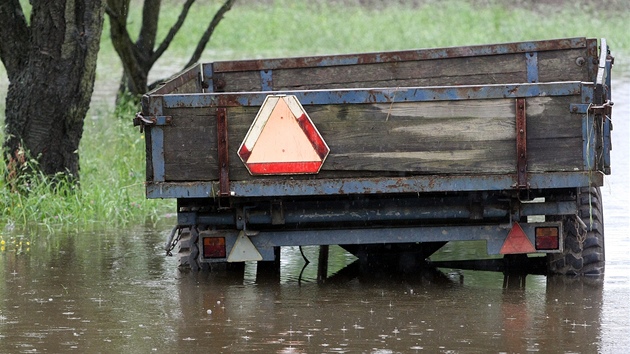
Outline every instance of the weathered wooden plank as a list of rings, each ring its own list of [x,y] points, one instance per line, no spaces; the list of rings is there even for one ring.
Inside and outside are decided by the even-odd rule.
[[[469,57],[518,53],[537,52],[555,50],[562,50],[585,47],[594,39],[588,39],[583,38],[569,38],[535,41],[481,45],[422,49],[351,54],[343,54],[339,55],[262,59],[216,62],[212,69],[216,72],[269,70],[279,68],[294,68],[365,64],[392,62],[419,61],[434,59],[444,59],[456,57]]]
[[[327,178],[345,173],[377,171],[392,173],[433,173],[442,174],[465,173],[512,173],[515,168],[515,145],[514,101],[509,99],[382,104],[305,106],[306,110],[331,149],[331,153],[318,176],[303,176],[295,178]],[[581,167],[582,132],[580,116],[568,113],[568,105],[577,98],[568,97],[538,97],[527,99],[529,170],[534,171],[566,171]],[[213,109],[179,108],[165,113],[173,116],[173,126],[165,127],[165,179],[170,180],[215,180],[218,176],[215,114]],[[230,173],[232,179],[246,179],[251,177],[238,157],[237,150],[258,111],[258,107],[235,107],[228,111],[229,129]]]
[[[470,57],[351,65],[297,68],[275,68],[272,73],[274,90],[355,88],[463,85],[511,83],[527,82],[527,71],[525,53],[516,53],[490,56]],[[539,52],[537,61],[538,82],[575,81],[589,81],[587,48],[545,51]],[[215,79],[226,84],[222,89],[224,92],[261,91],[261,80],[259,71],[215,73]]]
[[[165,163],[165,180],[172,182],[199,181],[211,181],[219,179],[216,175],[217,169],[216,164],[201,164],[196,161],[179,161],[175,163]]]
[[[528,139],[528,171],[533,172],[564,171],[580,171],[584,169],[582,156],[583,144],[582,137],[578,138],[563,138],[532,140]]]
[[[528,169],[533,172],[554,171],[572,171],[576,169],[583,169],[582,154],[583,147],[582,124],[582,116],[570,113],[569,104],[579,102],[579,96],[565,96],[563,97],[535,97],[527,100],[527,137],[528,159]]]
[[[393,105],[306,106],[306,110],[331,149],[331,153],[323,167],[323,171],[345,171],[354,170],[423,173],[499,173],[513,171],[515,160],[515,145],[514,100],[506,99],[451,102],[413,103],[397,103]],[[540,97],[528,99],[528,146],[530,161],[529,166],[532,171],[564,171],[581,167],[581,121],[579,116],[568,112],[568,104],[577,98],[567,97]],[[237,136],[230,136],[232,140],[244,137],[256,113],[256,109],[240,108],[232,115],[230,131]],[[242,169],[239,162],[230,166],[237,170]],[[236,173],[239,178],[248,178],[248,174]]]
[[[259,71],[245,71],[241,72],[215,73],[213,77],[215,84],[220,83],[220,88],[217,88],[217,92],[242,92],[261,91],[261,77]]]
[[[165,110],[164,114],[172,116],[172,125],[164,127],[164,145],[165,181],[189,181],[198,180],[203,181],[214,180],[218,177],[217,156],[216,109],[212,108],[174,108]]]
[[[391,87],[480,84],[526,82],[526,73],[525,58],[523,54],[514,54],[479,58],[475,57],[420,61],[384,63],[343,66],[315,67],[291,69],[279,69],[273,70],[273,90],[312,89]],[[222,90],[226,92],[251,91],[261,91],[260,73],[256,71],[242,72],[216,73],[214,79],[226,83]]]
[[[487,149],[474,149],[441,151],[390,152],[331,154],[322,169],[327,170],[387,171],[408,172],[415,174],[453,174],[484,173],[491,174],[515,172],[515,149],[508,141],[503,144],[496,144]]]
[[[455,58],[412,62],[389,63],[347,66],[282,70],[276,70],[273,74],[274,89],[309,89],[313,86],[322,87],[328,87],[341,84],[347,87],[366,87],[419,86],[487,84],[510,82],[526,82],[525,58],[523,54],[506,55],[481,57]]]
[[[159,94],[190,93],[201,93],[201,77],[200,75],[201,65],[195,65],[184,72],[176,76],[169,79],[157,88],[149,93],[153,95]]]
[[[322,169],[333,171],[381,171],[423,173],[461,173],[480,172],[499,173],[514,170],[515,150],[514,104],[512,99],[496,100],[478,100],[360,105],[340,105],[306,106],[309,115],[332,151]],[[240,107],[230,110],[230,141],[242,141],[256,114],[256,109]],[[248,174],[242,174],[242,161],[232,161],[230,165],[232,178],[248,178]],[[232,143],[230,147],[232,157],[236,153],[237,147]]]
[[[527,99],[527,132],[528,140],[545,139],[554,139],[561,138],[582,137],[582,120],[581,115],[571,114],[569,109],[570,103],[579,103],[580,99],[579,96],[561,96],[559,97],[537,97]]]
[[[588,57],[587,48],[576,49],[560,51],[538,52],[538,64],[539,78],[538,82],[578,81],[590,82],[588,68]]]

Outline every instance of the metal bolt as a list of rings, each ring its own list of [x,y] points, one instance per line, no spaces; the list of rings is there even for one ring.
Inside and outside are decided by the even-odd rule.
[[[576,65],[581,66],[583,66],[585,64],[586,60],[582,57],[577,57],[575,63],[576,61]]]

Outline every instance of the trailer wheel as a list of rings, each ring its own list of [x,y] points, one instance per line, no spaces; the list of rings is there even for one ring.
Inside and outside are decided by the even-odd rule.
[[[199,233],[196,227],[182,228],[180,239],[178,245],[178,250],[177,254],[178,260],[178,266],[180,270],[186,270],[199,271],[203,268],[199,261],[199,250],[197,245],[197,241],[199,237]]]
[[[564,248],[562,253],[548,254],[548,274],[573,275],[600,275],[604,273],[605,256],[604,251],[604,233],[603,212],[601,194],[599,187],[581,188],[578,193],[577,201],[578,205],[578,216],[586,227],[576,220],[576,216],[571,215],[563,217],[564,241]]]

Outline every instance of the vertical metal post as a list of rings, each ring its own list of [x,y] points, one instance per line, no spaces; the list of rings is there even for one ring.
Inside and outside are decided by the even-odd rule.
[[[273,71],[270,69],[266,70],[260,70],[261,86],[261,91],[273,91]]]
[[[317,279],[318,283],[323,283],[327,279],[328,269],[329,249],[329,245],[321,245],[319,249],[318,265],[317,274]]]
[[[227,110],[224,106],[217,108],[217,133],[219,176],[219,197],[230,197],[229,165],[228,138],[227,123]]]
[[[165,180],[164,132],[162,126],[151,126],[146,131],[147,137],[150,137],[151,146],[151,166],[152,182],[164,182]],[[146,117],[153,116],[159,116],[163,115],[163,97],[159,96],[154,98],[150,97],[148,100],[143,102],[143,110],[142,114]]]
[[[539,78],[538,65],[538,57],[537,52],[529,52],[525,54],[526,58],[527,75],[527,79],[529,83],[534,83],[538,82]]]
[[[517,183],[516,187],[519,189],[526,189],[528,186],[527,177],[527,145],[526,112],[526,103],[524,98],[516,98],[516,140],[517,162]]]
[[[257,267],[256,274],[256,281],[259,282],[265,281],[269,282],[278,283],[280,282],[281,274],[281,248],[278,246],[273,247],[274,253],[274,261],[258,261],[256,267]]]

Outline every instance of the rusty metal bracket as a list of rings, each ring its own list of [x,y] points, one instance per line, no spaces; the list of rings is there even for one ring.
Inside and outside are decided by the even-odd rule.
[[[602,114],[610,115],[610,111],[614,104],[615,103],[609,100],[605,100],[603,104],[599,105],[593,104],[570,104],[569,109],[571,113],[576,114]]]
[[[524,98],[518,98],[516,101],[516,141],[517,163],[517,182],[515,187],[519,189],[524,189],[528,188],[527,161],[527,137],[526,114],[526,103]]]
[[[228,138],[227,121],[227,110],[224,106],[217,108],[217,136],[218,152],[219,174],[219,197],[230,197],[229,165]]]
[[[140,126],[140,133],[144,132],[144,127],[149,126],[157,126],[172,125],[172,116],[151,116],[145,117],[142,112],[138,112],[133,119],[133,126]]]

